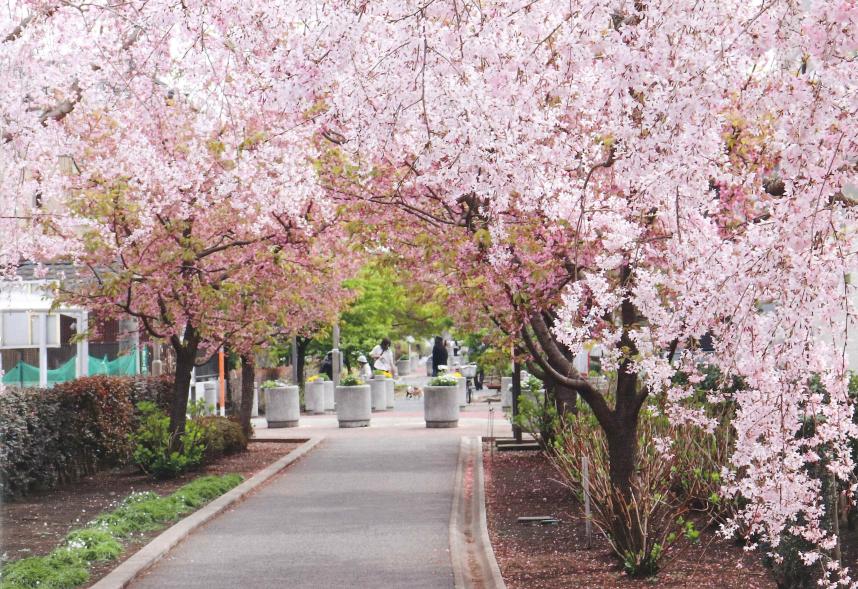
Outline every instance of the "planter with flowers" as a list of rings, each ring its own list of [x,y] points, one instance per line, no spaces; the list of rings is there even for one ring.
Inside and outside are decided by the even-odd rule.
[[[335,390],[335,402],[338,421],[341,428],[358,427],[367,427],[370,422],[372,407],[371,387],[354,375],[347,375],[342,378],[339,386]]]
[[[424,390],[424,413],[427,428],[452,428],[458,426],[459,414],[459,388],[458,379],[451,375],[441,375],[430,380],[428,385]]]
[[[277,428],[298,427],[300,411],[300,398],[299,387],[273,381],[265,381],[260,387],[265,390],[266,404],[266,418],[269,428]]]
[[[374,379],[384,380],[385,384],[385,401],[386,409],[394,409],[395,383],[392,375],[389,371],[375,370]]]
[[[315,375],[308,378],[305,390],[305,408],[307,412],[311,412],[315,414],[323,414],[325,411],[325,383],[323,379],[320,375]]]

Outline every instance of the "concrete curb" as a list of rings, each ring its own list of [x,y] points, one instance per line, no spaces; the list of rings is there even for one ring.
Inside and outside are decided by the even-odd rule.
[[[89,589],[124,589],[139,576],[155,564],[194,531],[243,499],[249,494],[290,465],[305,455],[325,438],[315,437],[308,440],[288,454],[270,465],[236,487],[170,527],[163,532],[94,585]]]
[[[482,438],[461,438],[459,460],[455,479],[454,496],[449,529],[451,558],[454,575],[454,585],[456,589],[505,589],[505,585],[493,551],[488,533],[485,505],[484,475],[482,459]]]

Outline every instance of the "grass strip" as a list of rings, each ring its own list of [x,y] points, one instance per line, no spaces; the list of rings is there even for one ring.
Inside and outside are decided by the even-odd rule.
[[[82,528],[74,530],[68,534],[61,545],[48,555],[31,557],[7,563],[0,567],[0,589],[71,589],[89,581],[89,569],[92,563],[117,559],[123,549],[123,542],[134,534],[157,530],[195,510],[241,483],[244,478],[236,473],[220,476],[207,476],[201,477],[183,486],[170,495],[163,497],[151,492],[134,493],[128,497],[114,510],[99,516]]]

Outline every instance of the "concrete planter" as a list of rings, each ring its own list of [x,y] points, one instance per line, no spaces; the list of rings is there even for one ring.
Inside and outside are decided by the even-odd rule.
[[[452,428],[458,426],[459,414],[459,386],[427,386],[424,390],[424,413],[427,428]]]
[[[502,408],[507,408],[512,406],[512,377],[501,377],[501,398]]]
[[[300,399],[298,386],[291,385],[266,389],[266,417],[269,428],[275,428],[298,427],[300,412]]]
[[[400,377],[406,375],[410,374],[411,370],[411,362],[407,359],[403,359],[396,363],[397,372]]]
[[[258,383],[254,383],[254,389],[252,407],[251,413],[251,417],[259,417],[259,390]]]
[[[458,377],[457,379],[458,399],[459,407],[463,408],[467,406],[467,379],[464,377]]]
[[[340,428],[359,427],[367,427],[370,422],[372,407],[371,389],[369,385],[361,385],[357,386],[338,386],[335,390],[335,400],[337,416]]]
[[[387,409],[394,409],[395,399],[395,382],[393,378],[389,379],[385,379],[386,395],[386,401]]]
[[[325,411],[335,411],[335,402],[334,385],[333,381],[327,380],[324,383]]]
[[[371,379],[369,383],[371,391],[372,407],[372,411],[386,411],[387,407],[387,387],[384,379]]]
[[[305,388],[305,407],[307,411],[316,414],[323,414],[325,411],[325,385],[323,381],[317,381],[319,380],[308,383]]]

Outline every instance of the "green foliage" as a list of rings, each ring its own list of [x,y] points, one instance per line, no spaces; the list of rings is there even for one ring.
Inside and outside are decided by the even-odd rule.
[[[112,560],[117,558],[122,551],[122,546],[110,532],[102,529],[84,528],[72,532],[66,536],[66,545],[69,549],[77,551],[82,559],[89,562]]]
[[[128,464],[133,448],[129,438],[138,418],[134,408],[137,402],[147,400],[167,407],[172,394],[172,380],[168,378],[138,378],[111,376],[94,376],[56,385],[50,389],[10,389],[0,396],[0,476],[0,497],[19,497],[33,490],[53,488],[62,483],[74,481],[103,467]]]
[[[394,269],[380,261],[375,260],[363,268],[357,277],[346,282],[346,286],[358,293],[356,298],[340,316],[340,348],[350,365],[361,353],[366,354],[385,337],[396,343],[411,335],[418,339],[439,334],[453,324],[440,304],[430,299],[416,288],[406,285]],[[318,336],[310,346],[310,354],[322,355],[331,348],[331,333],[327,330]]]
[[[2,567],[2,581],[0,581],[0,589],[69,589],[85,583],[89,578],[88,563],[78,556],[77,551],[61,548],[56,550],[47,556],[30,557],[7,564]]]
[[[514,420],[516,425],[532,435],[540,442],[544,448],[549,448],[554,440],[556,433],[561,426],[560,417],[555,404],[549,395],[542,390],[543,383],[535,377],[531,376],[523,383],[522,392],[518,399],[518,414]]]
[[[355,375],[347,374],[342,377],[340,382],[340,386],[356,386],[365,385],[364,381]]]
[[[248,440],[238,422],[228,418],[217,416],[208,416],[197,419],[203,431],[204,457],[204,461],[210,461],[219,457],[242,451],[247,448]]]
[[[32,557],[4,564],[0,570],[0,589],[70,589],[88,582],[90,563],[115,559],[122,553],[122,545],[120,541],[135,533],[156,530],[194,510],[239,484],[244,479],[236,473],[222,476],[208,476],[199,478],[185,485],[169,496],[163,497],[151,492],[135,493],[126,498],[118,508],[93,520],[86,527],[70,532],[63,544],[48,555]]]
[[[267,380],[263,382],[262,382],[259,388],[266,389],[276,388],[280,386],[278,382],[273,380]]]
[[[713,434],[696,427],[671,424],[666,417],[648,408],[641,411],[638,425],[636,470],[629,489],[615,489],[611,481],[608,445],[606,437],[589,408],[582,404],[575,413],[561,417],[556,440],[550,446],[549,457],[562,477],[582,500],[582,457],[587,456],[589,460],[589,475],[593,521],[605,534],[624,569],[630,576],[648,576],[658,572],[661,560],[678,538],[682,537],[691,542],[699,542],[700,531],[683,515],[692,510],[706,512],[715,522],[729,506],[717,494],[720,478],[717,473],[726,462],[729,434],[726,429],[717,428]],[[669,441],[673,443],[667,449],[662,445]]]
[[[469,360],[477,365],[487,377],[493,376],[497,377],[511,375],[512,369],[509,348],[499,347],[488,343],[493,341],[502,339],[501,334],[484,329],[478,332],[464,334],[462,338],[463,345],[469,349]]]
[[[200,464],[203,459],[205,448],[205,428],[193,419],[187,421],[184,432],[180,436],[179,444],[175,443],[174,435],[170,431],[170,418],[153,403],[145,401],[137,405],[141,416],[141,427],[130,437],[135,446],[133,454],[134,461],[143,470],[156,478],[170,478]]]
[[[442,374],[429,380],[429,386],[436,386],[440,387],[447,386],[458,386],[458,379],[452,375]]]

